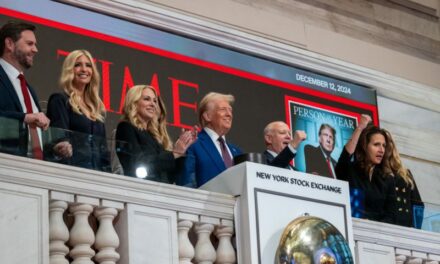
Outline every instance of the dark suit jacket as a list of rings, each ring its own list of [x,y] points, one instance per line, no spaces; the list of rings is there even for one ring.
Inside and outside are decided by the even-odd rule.
[[[188,148],[183,170],[177,180],[177,184],[179,185],[191,187],[199,187],[225,170],[227,169],[222,158],[214,143],[204,129],[198,134],[198,138],[196,142]],[[228,146],[234,158],[235,157],[243,152],[237,147],[228,143]]]
[[[0,64],[0,115],[2,126],[0,133],[0,151],[16,155],[27,156],[28,136],[27,126],[23,121],[26,114],[21,105],[17,94],[8,76]],[[28,83],[28,88],[33,99],[40,112],[41,111],[36,94],[30,85]]]
[[[286,147],[275,157],[270,153],[267,150],[263,153],[266,159],[266,164],[277,167],[283,168],[296,170],[297,172],[297,169],[291,165],[290,164],[291,160],[296,156],[296,152],[295,154],[288,148],[290,147]]]
[[[124,175],[136,177],[136,168],[140,165],[145,165],[147,169],[148,175],[146,179],[160,182],[171,183],[175,182],[175,173],[177,168],[179,167],[180,161],[175,159],[173,153],[164,149],[150,133],[139,129],[135,127],[127,121],[123,121],[118,124],[116,132],[116,145],[116,152],[124,170]]]
[[[332,178],[334,178],[329,170],[326,159],[320,147],[321,146],[315,147],[311,145],[306,145],[304,148],[305,159],[306,163],[306,172],[309,173],[316,174],[327,177]],[[331,160],[334,170],[338,161],[334,160],[331,156]]]
[[[51,121],[50,126],[51,144],[45,145],[45,160],[51,160],[52,156],[52,146],[60,141],[69,141],[73,147],[73,156],[69,159],[58,160],[63,163],[80,167],[102,171],[110,171],[110,158],[107,146],[105,124],[98,120],[95,121],[91,120],[84,115],[77,114],[72,108],[69,102],[69,96],[64,93],[55,93],[50,96],[47,107],[47,116]]]
[[[405,182],[402,176],[398,175],[394,176],[396,188],[397,201],[396,214],[396,224],[404,226],[417,228],[420,229],[423,221],[424,204],[422,200],[414,178],[410,172],[410,176],[412,179],[414,184],[413,188]]]
[[[384,174],[376,165],[370,182],[369,176],[365,174],[359,163],[355,160],[353,156],[348,153],[344,147],[335,169],[338,180],[346,180],[349,184],[351,197],[351,208],[353,217],[370,219],[371,220],[385,222],[395,224],[396,199],[397,200],[395,187],[394,176]]]

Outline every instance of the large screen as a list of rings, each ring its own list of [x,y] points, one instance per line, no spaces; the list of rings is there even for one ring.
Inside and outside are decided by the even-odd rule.
[[[302,129],[308,133],[308,139],[300,145],[301,150],[306,145],[317,146],[319,141],[318,130],[322,123],[331,125],[336,130],[335,139],[335,150],[331,156],[337,160],[343,146],[353,131],[361,114],[369,114],[378,126],[376,94],[373,89],[306,70],[299,65],[290,65],[265,58],[255,54],[205,42],[110,17],[77,8],[75,12],[83,12],[85,16],[77,17],[93,24],[94,19],[98,25],[103,17],[110,21],[108,32],[97,31],[96,27],[84,25],[77,25],[24,10],[12,9],[0,6],[0,25],[9,20],[24,20],[37,26],[36,33],[39,51],[34,60],[34,66],[26,73],[29,83],[36,89],[43,108],[50,94],[61,91],[58,82],[62,61],[69,52],[76,49],[85,49],[91,52],[96,61],[101,77],[101,96],[107,110],[106,125],[108,136],[120,120],[122,103],[128,89],[135,84],[150,84],[156,87],[165,102],[168,112],[168,125],[171,136],[175,139],[181,128],[187,128],[197,124],[197,108],[199,100],[206,94],[212,91],[235,95],[233,127],[226,138],[246,152],[264,152],[263,128],[270,122],[277,120],[285,121],[293,130]],[[300,150],[295,161],[300,170],[305,171],[305,157]],[[136,30],[128,31],[123,28]],[[67,6],[62,8],[75,8]]]

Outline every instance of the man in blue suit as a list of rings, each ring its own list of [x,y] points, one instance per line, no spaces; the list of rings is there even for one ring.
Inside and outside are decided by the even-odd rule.
[[[188,148],[182,174],[177,178],[177,184],[190,187],[199,187],[225,170],[232,165],[232,161],[234,157],[242,153],[240,149],[232,144],[226,143],[226,135],[229,131],[232,125],[233,114],[231,105],[234,101],[234,96],[211,92],[204,97],[200,102],[198,111],[199,121],[203,129],[201,131],[196,142]]]
[[[23,72],[33,65],[33,57],[38,51],[36,45],[35,26],[21,22],[8,22],[0,28],[0,116],[2,123],[0,134],[0,151],[25,156],[29,153],[35,153],[35,144],[41,148],[41,132],[37,128],[47,129],[49,125],[49,120],[44,113],[40,112],[40,108],[36,94],[32,88],[25,81]],[[28,131],[35,132],[31,138]],[[30,138],[36,139],[30,145]]]

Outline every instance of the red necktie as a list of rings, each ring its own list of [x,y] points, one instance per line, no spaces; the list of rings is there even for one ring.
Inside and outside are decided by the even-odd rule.
[[[220,142],[222,157],[226,167],[227,168],[231,167],[233,164],[231,157],[227,149],[224,139],[221,137],[219,137],[218,140]]]
[[[333,172],[331,165],[330,160],[331,159],[329,155],[326,160],[327,162],[328,167],[330,175],[332,178],[335,178]]]
[[[37,159],[43,160],[43,155],[41,147],[37,129],[34,127],[29,126],[30,137],[31,139],[33,158]],[[30,95],[27,87],[25,78],[23,74],[19,74],[18,79],[19,77],[22,92],[26,108],[26,113],[33,113],[33,112]]]

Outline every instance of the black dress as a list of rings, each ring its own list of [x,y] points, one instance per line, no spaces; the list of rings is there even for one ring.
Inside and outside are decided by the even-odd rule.
[[[64,130],[54,129],[50,130],[52,146],[58,142],[63,141],[69,141],[72,145],[73,154],[71,158],[58,160],[59,162],[80,167],[103,171],[110,171],[110,158],[107,146],[106,137],[105,126],[103,122],[90,120],[85,115],[81,115],[74,112],[69,102],[69,96],[64,93],[56,93],[51,95],[48,102],[47,115],[50,120],[50,126],[54,128],[60,128]],[[46,155],[57,161],[56,154]]]
[[[352,217],[363,218],[377,221],[391,223],[395,223],[396,197],[394,178],[391,176],[385,176],[376,166],[373,172],[372,179],[370,182],[368,175],[366,175],[357,162],[351,160],[353,155],[350,156],[344,147],[335,169],[337,179],[344,180],[349,182],[352,205]]]
[[[408,185],[400,175],[396,175],[395,179],[397,198],[396,224],[409,227],[421,228],[422,222],[423,220],[424,204],[421,199],[417,186],[411,174],[410,175],[414,183],[414,187],[412,190],[410,185]]]
[[[183,158],[175,159],[173,153],[164,149],[164,148],[149,132],[137,128],[127,121],[123,121],[118,124],[116,132],[116,152],[123,168],[125,175],[135,177],[136,175],[136,168],[141,167],[145,167],[147,170],[147,175],[145,179],[159,182],[170,183],[174,183],[176,170],[183,165]]]

